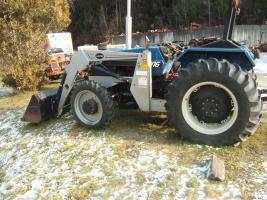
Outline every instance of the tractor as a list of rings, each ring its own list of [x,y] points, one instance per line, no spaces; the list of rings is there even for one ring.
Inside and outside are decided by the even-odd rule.
[[[166,113],[170,125],[174,127],[181,136],[195,143],[216,146],[239,144],[255,133],[260,123],[263,103],[257,84],[256,76],[253,71],[254,64],[254,55],[248,48],[232,40],[232,32],[236,16],[239,11],[237,1],[230,1],[228,13],[223,38],[218,40],[209,42],[197,47],[191,47],[185,48],[171,44],[149,46],[129,49],[105,50],[80,50],[74,55],[64,74],[59,88],[55,90],[33,95],[31,100],[22,119],[27,122],[38,123],[55,116],[59,117],[70,108],[76,121],[81,125],[93,129],[107,127],[111,122],[116,105],[131,103],[136,103],[141,111]],[[87,74],[81,78],[80,73]]]
[[[48,54],[49,56],[49,63],[46,69],[45,68],[45,73],[47,77],[51,80],[55,80],[59,79],[62,74],[64,74],[64,70],[67,65],[69,64],[69,60],[68,58],[61,48],[57,48],[49,50]]]

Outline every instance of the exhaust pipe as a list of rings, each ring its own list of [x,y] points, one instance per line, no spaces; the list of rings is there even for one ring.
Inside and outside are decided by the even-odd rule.
[[[127,9],[126,24],[126,47],[127,49],[131,49],[132,47],[132,24],[131,9],[131,0],[127,0]]]
[[[230,0],[229,3],[228,13],[227,14],[225,23],[224,28],[223,39],[226,40],[231,40],[232,38],[233,29],[234,27],[237,15],[240,10],[238,7],[239,5],[239,1],[237,0]]]

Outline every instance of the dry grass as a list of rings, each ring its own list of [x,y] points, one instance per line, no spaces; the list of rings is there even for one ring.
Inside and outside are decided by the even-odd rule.
[[[59,119],[53,119],[38,126],[21,123],[19,120],[32,94],[28,93],[20,93],[15,96],[0,98],[0,117],[2,121],[0,128],[0,161],[2,162],[9,157],[7,164],[0,168],[0,200],[2,196],[10,199],[34,190],[34,180],[38,179],[43,183],[42,187],[44,191],[35,188],[37,198],[61,199],[64,195],[66,198],[81,199],[100,196],[102,200],[112,196],[116,199],[126,198],[129,194],[129,199],[136,198],[159,199],[164,197],[171,199],[177,198],[177,194],[181,194],[185,199],[195,199],[200,196],[199,192],[205,193],[206,197],[216,199],[230,192],[226,199],[252,199],[255,191],[267,190],[267,176],[261,164],[267,159],[267,124],[262,124],[255,135],[238,147],[215,148],[199,145],[194,145],[187,141],[183,141],[175,131],[167,126],[160,125],[167,119],[165,115],[155,113],[149,114],[134,110],[118,109],[115,114],[113,122],[106,130],[89,130],[77,125],[73,120],[71,115],[65,115]],[[204,160],[208,159],[213,153],[225,160],[227,175],[227,180],[223,183],[206,181],[198,168],[203,168],[205,164]],[[28,169],[17,174],[15,170],[20,170],[19,163],[25,160],[24,164]],[[240,194],[236,196],[230,189],[237,184]],[[11,177],[13,177],[17,184],[12,186]],[[1,184],[6,186],[8,190],[1,189]],[[263,183],[256,182],[261,176]],[[11,191],[3,196],[2,191]],[[7,123],[12,129],[4,127]],[[51,87],[55,87],[59,83],[54,83]],[[20,187],[20,185],[24,181],[28,182]],[[186,191],[183,195],[181,188]],[[51,172],[53,177],[48,177]],[[120,194],[114,194],[117,190]],[[162,176],[156,174],[160,172]],[[217,189],[222,187],[222,191]],[[8,175],[12,172],[13,176]],[[60,173],[56,173],[58,169]]]

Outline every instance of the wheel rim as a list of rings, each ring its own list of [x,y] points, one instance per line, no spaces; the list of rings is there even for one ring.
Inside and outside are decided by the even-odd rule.
[[[76,96],[74,102],[74,109],[77,116],[83,123],[90,125],[95,125],[102,119],[103,113],[102,103],[101,102],[97,95],[91,91],[87,90],[86,90],[79,92]],[[86,114],[89,113],[84,110],[84,104],[91,100],[93,100],[97,105],[97,111],[92,114]]]
[[[235,96],[228,88],[221,84],[214,82],[204,82],[197,84],[190,88],[186,93],[183,98],[182,103],[182,114],[185,120],[190,127],[196,131],[203,134],[210,135],[215,135],[220,134],[230,129],[233,125],[237,119],[238,115],[238,104],[237,100]],[[192,105],[190,104],[190,100],[193,94],[197,92],[202,86],[208,86],[216,88],[221,90],[227,93],[229,98],[230,98],[231,104],[231,111],[227,114],[229,114],[225,119],[219,122],[215,123],[207,123],[203,121],[200,121],[198,117],[192,113]]]

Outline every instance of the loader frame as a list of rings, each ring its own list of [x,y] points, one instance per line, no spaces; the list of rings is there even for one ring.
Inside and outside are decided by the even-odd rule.
[[[80,50],[72,59],[70,65],[66,69],[66,71],[61,83],[61,87],[58,91],[59,102],[58,103],[57,116],[60,116],[62,113],[67,100],[76,81],[79,73],[84,70],[89,69],[93,66],[103,61],[130,60],[137,60],[133,77],[123,77],[101,76],[88,76],[88,79],[99,83],[106,88],[112,87],[120,83],[126,82],[131,83],[131,88],[130,90],[140,109],[147,112],[151,111],[166,112],[166,110],[164,106],[166,102],[164,99],[156,99],[152,98],[152,68],[151,53],[148,49],[141,53],[116,52],[110,51],[96,51]]]

